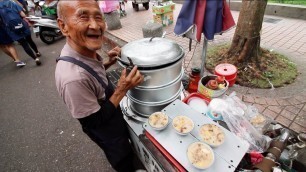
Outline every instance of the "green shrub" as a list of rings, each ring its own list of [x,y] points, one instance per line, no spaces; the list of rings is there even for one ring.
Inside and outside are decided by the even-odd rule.
[[[273,3],[281,3],[285,4],[300,5],[306,5],[306,1],[304,0],[268,0],[268,2]]]

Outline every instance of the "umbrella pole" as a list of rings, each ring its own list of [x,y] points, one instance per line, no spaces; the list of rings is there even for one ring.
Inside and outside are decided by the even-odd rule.
[[[200,72],[201,76],[202,77],[203,77],[205,68],[206,57],[207,51],[207,47],[208,41],[204,36],[203,47],[201,58],[202,59],[201,66],[201,74]]]

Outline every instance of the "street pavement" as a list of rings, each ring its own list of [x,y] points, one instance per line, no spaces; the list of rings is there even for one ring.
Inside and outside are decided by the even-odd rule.
[[[51,45],[46,45],[37,38],[33,38],[42,54],[41,60],[43,64],[37,68],[34,62],[24,51],[20,45],[16,45],[19,55],[27,64],[24,68],[17,68],[10,58],[0,51],[0,150],[0,171],[78,171],[87,172],[94,171],[113,172],[102,151],[82,132],[79,122],[72,118],[58,94],[55,87],[54,78],[55,60],[66,41],[62,39]],[[286,87],[273,90],[259,90],[236,86],[230,89],[235,90],[244,101],[255,105],[264,114],[272,117],[282,124],[296,131],[305,131],[306,97],[305,91],[306,43],[306,21],[270,16],[265,16],[274,19],[281,19],[277,24],[264,23],[262,44],[266,47],[281,52],[290,57],[298,66],[300,74],[296,82]],[[141,27],[153,17],[151,11],[146,11],[141,7],[139,12],[133,12],[130,1],[126,6],[128,16],[121,19],[122,29],[108,32],[109,37],[123,43],[142,38]],[[188,52],[188,39],[177,37],[173,34],[173,24],[165,29],[168,33],[166,37],[174,40],[179,44],[183,46],[187,54],[184,60],[184,69],[189,73],[191,66],[199,64],[202,48],[202,44],[197,45],[193,44],[192,52]],[[232,30],[220,36],[216,36],[215,42],[210,42],[208,48],[218,44],[230,41],[234,30]],[[179,13],[180,5],[176,5],[175,16]],[[238,13],[233,11],[234,17],[237,21]]]
[[[244,87],[237,85],[235,85],[227,91],[227,95],[234,91],[246,103],[256,106],[259,112],[272,118],[282,125],[296,132],[306,131],[306,76],[306,24],[305,20],[301,20],[274,16],[265,15],[262,29],[261,46],[270,50],[271,51],[275,51],[285,55],[297,65],[299,75],[294,83],[280,88],[270,89],[257,89]],[[140,6],[140,11],[134,12],[130,1],[126,6],[127,16],[122,18],[121,19],[122,28],[117,30],[107,31],[111,36],[110,40],[114,40],[115,44],[123,45],[128,42],[143,38],[142,27],[147,23],[153,21],[153,14],[150,10],[146,10]],[[193,41],[192,48],[190,53],[188,49],[189,43],[189,39],[176,36],[173,32],[176,20],[182,6],[181,4],[176,4],[174,12],[174,24],[163,28],[167,33],[166,38],[176,41],[180,45],[185,49],[186,56],[183,61],[183,66],[186,73],[190,72],[191,67],[201,67],[201,58],[203,47],[203,42],[198,44]],[[230,43],[236,29],[231,29],[231,30],[215,37],[214,41],[209,41],[207,49],[211,48],[219,44]],[[237,24],[239,13],[237,11],[232,11],[232,14]]]
[[[0,127],[0,171],[35,171],[40,172],[71,171],[90,172],[95,171],[100,172],[104,171],[109,172],[113,171],[100,148],[90,140],[82,131],[78,121],[72,118],[63,102],[57,93],[54,80],[55,60],[59,54],[65,42],[64,38],[51,45],[43,44],[39,38],[33,38],[42,54],[41,60],[43,65],[37,67],[34,61],[26,54],[20,45],[16,45],[19,55],[27,64],[24,68],[17,68],[10,58],[1,51],[0,52]]]

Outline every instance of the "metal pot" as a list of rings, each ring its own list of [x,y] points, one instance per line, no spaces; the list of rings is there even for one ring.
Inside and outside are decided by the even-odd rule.
[[[161,102],[153,102],[155,103],[147,102],[143,102],[139,101],[128,95],[127,96],[130,100],[130,107],[132,111],[136,112],[136,114],[141,116],[144,117],[148,117],[153,113],[159,111],[160,111],[172,102],[180,97],[182,90],[183,87],[181,87],[181,88],[174,96],[167,100],[165,100]]]
[[[174,95],[181,89],[181,81],[183,74],[183,72],[181,72],[181,73],[176,80],[172,81],[166,85],[161,85],[160,87],[150,88],[140,87],[136,87],[127,93],[130,97],[132,97],[137,100],[142,102],[155,103],[156,103],[170,99]]]
[[[121,59],[124,65],[128,65],[129,63],[128,56],[132,59],[134,64],[138,66],[140,70],[150,70],[159,69],[168,66],[182,58],[184,54],[183,50],[178,44],[171,40],[164,38],[145,38],[143,39],[137,40],[129,43],[122,47],[121,54]]]
[[[163,38],[147,38],[134,41],[129,43],[122,47],[121,54],[121,62],[118,63],[125,68],[129,65],[129,61],[126,57],[130,57],[135,65],[137,65],[138,69],[145,77],[145,81],[137,87],[148,88],[155,88],[160,87],[169,83],[177,79],[180,74],[181,76],[182,66],[182,62],[184,54],[183,48],[178,45],[174,41]]]
[[[144,82],[135,88],[128,91],[127,96],[130,100],[132,110],[143,116],[148,116],[152,113],[160,110],[173,101],[178,98],[182,90],[181,87],[181,79],[183,75],[182,68],[182,62],[184,55],[183,48],[173,41],[165,38],[145,38],[131,42],[122,47],[121,54],[121,59],[119,63],[122,67],[127,67],[129,64],[128,56],[133,61],[134,65],[138,65],[138,69],[145,77]]]
[[[182,62],[183,58],[179,59],[179,60],[168,66],[156,69],[152,69],[152,70],[140,68],[138,66],[138,69],[144,77],[144,81],[139,85],[138,84],[137,88],[151,88],[153,89],[158,88],[162,86],[167,85],[171,82],[175,81],[181,75],[182,69]],[[127,66],[122,63],[118,62],[121,66],[125,67]]]

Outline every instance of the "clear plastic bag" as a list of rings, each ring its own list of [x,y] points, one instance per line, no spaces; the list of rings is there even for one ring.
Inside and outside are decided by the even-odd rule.
[[[248,108],[245,114],[246,117],[255,128],[262,134],[264,134],[266,132],[270,125],[273,120],[270,118],[259,113],[256,107],[252,106],[248,106]]]
[[[242,100],[236,96],[236,92],[232,92],[227,98],[226,96],[226,101],[232,106],[238,107],[239,108],[243,110],[243,111],[247,111],[248,108],[247,107],[243,101],[242,103]]]
[[[247,119],[242,115],[240,110],[238,111],[233,107],[228,107],[227,110],[221,112],[224,120],[226,123],[231,132],[235,133],[237,136],[243,139],[249,143],[250,145],[248,152],[254,152],[252,151],[261,152],[265,152],[269,145],[269,138],[263,135],[257,131]]]
[[[250,123],[262,134],[263,134],[266,132],[270,125],[273,120],[269,117],[263,115],[259,113],[257,108],[253,106],[249,105],[246,105],[241,99],[237,97],[235,92],[232,92],[226,99],[226,101],[232,106],[240,110],[241,108],[244,112],[243,115],[247,118]]]
[[[235,93],[230,94],[225,100],[228,105],[226,106],[227,108],[222,110],[221,113],[223,118],[231,132],[235,133],[237,136],[243,139],[249,143],[250,145],[248,152],[254,152],[252,151],[261,152],[265,152],[268,147],[271,140],[269,137],[265,136],[260,132],[250,123],[249,119],[253,119],[256,115],[254,114],[258,112],[256,108],[252,106],[247,106],[237,97]]]

